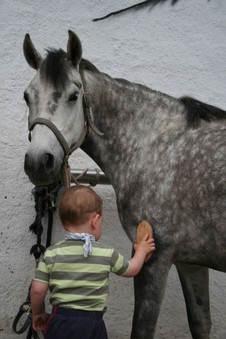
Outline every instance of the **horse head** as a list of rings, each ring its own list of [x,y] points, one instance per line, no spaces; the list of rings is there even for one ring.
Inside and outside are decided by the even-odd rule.
[[[63,164],[74,149],[79,147],[87,133],[84,112],[84,92],[83,83],[79,69],[79,65],[82,55],[82,46],[80,40],[74,32],[69,31],[69,37],[67,45],[67,51],[51,49],[47,51],[47,55],[44,59],[34,46],[28,33],[25,37],[23,47],[25,58],[29,65],[36,70],[36,74],[27,88],[24,93],[24,98],[29,109],[28,123],[30,134],[30,144],[25,156],[24,169],[32,183],[36,185],[47,185],[55,182],[59,180],[62,167]]]

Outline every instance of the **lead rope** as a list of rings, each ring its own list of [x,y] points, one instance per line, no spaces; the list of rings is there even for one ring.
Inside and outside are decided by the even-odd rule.
[[[62,184],[65,189],[65,190],[69,188],[71,185],[72,177],[70,165],[69,164],[67,159],[63,164],[61,170]]]
[[[37,240],[36,244],[31,247],[30,252],[31,255],[34,255],[35,261],[35,266],[37,267],[41,257],[44,253],[47,247],[49,247],[51,243],[52,228],[53,220],[53,213],[55,210],[55,200],[59,187],[56,188],[49,193],[47,192],[47,188],[41,187],[35,187],[32,192],[35,198],[35,206],[36,214],[35,221],[29,227],[30,231],[37,235]],[[26,339],[39,339],[37,332],[33,330],[32,323],[32,317],[30,296],[30,292],[31,284],[30,284],[25,302],[21,305],[17,314],[13,322],[12,329],[17,334],[21,334],[28,330],[27,334]],[[48,211],[48,224],[47,231],[46,248],[41,243],[41,238],[43,230],[42,221],[46,211]],[[18,330],[18,325],[20,322],[20,327]],[[23,322],[23,318],[26,317]]]

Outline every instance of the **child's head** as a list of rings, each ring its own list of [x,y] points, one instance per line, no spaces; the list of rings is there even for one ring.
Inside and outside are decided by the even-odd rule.
[[[78,226],[85,223],[89,220],[91,213],[95,212],[102,215],[102,199],[89,187],[81,185],[76,185],[78,186],[73,186],[66,190],[63,194],[60,200],[59,209],[59,215],[62,223],[64,227],[71,226]]]

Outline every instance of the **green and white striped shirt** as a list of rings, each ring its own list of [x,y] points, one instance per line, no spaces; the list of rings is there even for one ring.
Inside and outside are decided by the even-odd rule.
[[[84,250],[83,246],[84,242],[81,240],[68,240],[68,239],[56,243],[47,249],[43,258],[39,264],[35,274],[34,280],[48,283],[50,292],[50,302],[53,306],[57,306],[90,311],[103,311],[108,293],[109,277],[110,271],[120,276],[127,271],[129,267],[129,261],[127,260],[115,250],[111,248],[107,248],[96,242],[92,242],[92,254],[85,258],[83,254]]]

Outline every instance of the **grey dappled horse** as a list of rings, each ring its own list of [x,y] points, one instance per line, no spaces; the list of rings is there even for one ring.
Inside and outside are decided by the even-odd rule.
[[[176,265],[185,298],[190,328],[193,338],[206,339],[210,337],[211,322],[209,304],[208,275],[208,267],[214,269],[226,272],[226,112],[191,98],[174,98],[139,84],[113,78],[101,72],[87,60],[82,59],[82,48],[80,39],[70,30],[67,51],[51,49],[44,59],[35,48],[28,33],[24,41],[24,53],[27,61],[37,72],[24,94],[29,110],[29,128],[31,132],[31,142],[25,157],[25,170],[31,181],[37,185],[47,185],[59,180],[63,163],[67,161],[71,151],[80,146],[100,167],[108,176],[115,191],[121,224],[131,241],[135,240],[136,227],[142,219],[148,220],[153,226],[157,248],[152,260],[145,264],[141,272],[135,279],[135,307],[131,337],[138,339],[153,338],[169,270],[172,264]]]

